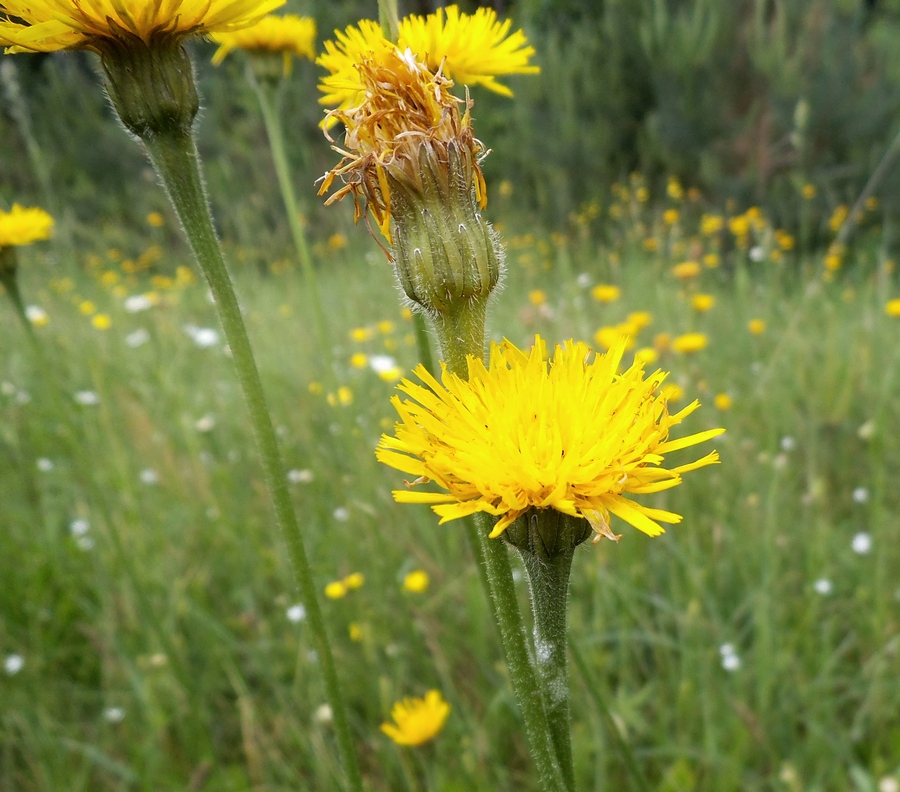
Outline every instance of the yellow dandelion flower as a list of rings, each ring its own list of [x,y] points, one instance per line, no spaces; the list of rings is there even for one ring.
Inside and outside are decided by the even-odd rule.
[[[591,294],[594,299],[601,303],[609,303],[618,300],[621,295],[621,290],[616,286],[604,284],[599,284],[591,289]]]
[[[828,224],[831,231],[836,233],[842,226],[849,215],[849,209],[846,205],[842,204],[835,208],[829,220]]]
[[[556,347],[549,361],[545,342],[538,336],[530,352],[521,351],[507,341],[491,347],[489,368],[477,358],[468,357],[468,381],[444,370],[441,384],[420,365],[415,372],[426,388],[404,379],[397,388],[411,399],[391,399],[400,417],[393,437],[384,435],[375,454],[381,462],[416,477],[413,486],[434,481],[442,492],[394,491],[397,502],[430,504],[442,523],[481,511],[499,518],[490,535],[495,538],[528,509],[554,509],[561,513],[587,520],[598,534],[611,537],[609,518],[612,513],[653,537],[663,532],[659,522],[678,523],[680,515],[640,505],[624,496],[656,492],[679,485],[682,473],[719,461],[715,450],[700,460],[668,470],[660,467],[664,454],[714,438],[724,430],[712,429],[670,441],[668,431],[700,406],[696,401],[672,416],[659,390],[667,374],[657,370],[646,379],[640,362],[621,373],[617,372],[626,347],[623,339],[607,354],[593,356],[587,344],[570,342]]]
[[[371,329],[363,327],[357,327],[350,331],[350,336],[352,340],[361,343],[371,340],[374,335],[373,331]]]
[[[348,244],[347,237],[341,233],[335,233],[328,238],[327,243],[330,250],[340,250],[345,248]]]
[[[348,590],[343,581],[333,581],[326,585],[324,592],[329,599],[339,599],[347,595]]]
[[[384,335],[388,335],[394,332],[395,328],[395,323],[390,320],[382,320],[377,323],[376,328],[380,334]]]
[[[751,334],[756,335],[762,335],[766,329],[766,324],[764,320],[755,317],[748,322],[748,329]]]
[[[283,0],[139,0],[4,0],[0,7],[5,17],[0,19],[0,43],[16,51],[49,52],[70,49],[91,49],[101,51],[108,41],[128,42],[135,37],[146,44],[166,38],[176,39],[234,30],[251,24],[284,3]]]
[[[415,570],[405,575],[403,583],[403,589],[408,592],[413,593],[422,593],[427,590],[430,582],[430,578],[426,572],[422,570]]]
[[[652,315],[646,311],[636,311],[628,314],[627,318],[627,322],[634,327],[638,331],[648,326],[652,323]]]
[[[345,587],[349,590],[360,588],[365,583],[365,579],[362,573],[356,572],[345,577],[342,581]]]
[[[811,200],[816,197],[817,192],[816,187],[812,184],[809,183],[804,185],[801,191],[803,198],[807,200]]]
[[[718,393],[714,399],[714,406],[721,411],[727,411],[732,406],[733,402],[732,398],[726,393]]]
[[[315,381],[309,383],[307,387],[309,392],[314,395],[321,394],[324,389],[322,383]]]
[[[350,365],[355,368],[365,368],[368,364],[369,359],[367,355],[359,352],[352,355],[350,359]]]
[[[629,333],[623,333],[621,326],[603,326],[596,331],[593,338],[597,345],[606,350],[610,349],[614,346],[624,337],[625,350],[630,350],[635,346],[635,342]]]
[[[265,54],[282,54],[284,59],[284,74],[289,76],[292,66],[292,57],[315,59],[315,48],[316,26],[312,18],[289,14],[284,16],[272,15],[265,16],[252,26],[229,32],[213,33],[209,39],[220,45],[212,59],[213,64],[218,65],[236,48],[252,53]]]
[[[666,225],[674,226],[679,220],[680,215],[677,209],[667,209],[663,214],[663,220]]]
[[[885,305],[885,312],[889,317],[900,318],[900,298],[895,298],[888,301]]]
[[[83,315],[88,316],[93,315],[96,311],[96,305],[92,301],[84,300],[79,303],[79,310]]]
[[[657,334],[654,338],[653,343],[655,349],[661,353],[667,351],[671,345],[671,335],[665,331]]]
[[[681,400],[684,394],[683,388],[678,385],[673,383],[665,386],[662,388],[661,395],[667,402],[677,402]]]
[[[529,296],[529,302],[535,306],[539,306],[547,302],[547,296],[546,292],[540,289],[530,291]]]
[[[39,208],[27,208],[15,203],[10,211],[0,210],[0,248],[15,246],[24,246],[52,237],[54,219],[44,210]]]
[[[658,358],[659,354],[655,348],[651,347],[644,347],[637,350],[635,353],[634,359],[642,365],[647,366],[655,362]]]
[[[363,631],[361,625],[357,622],[351,622],[348,627],[348,633],[351,640],[355,642],[360,642],[363,637]]]
[[[684,353],[692,353],[697,352],[705,348],[708,344],[708,339],[705,334],[697,332],[692,332],[676,337],[672,342],[671,346],[674,351]]]
[[[391,714],[394,723],[383,723],[380,730],[397,744],[404,746],[417,746],[425,743],[437,736],[442,729],[451,709],[438,690],[431,690],[422,698],[414,698],[408,697],[394,704]]]
[[[512,91],[495,79],[499,76],[520,73],[539,73],[539,67],[528,64],[535,52],[521,30],[510,34],[511,20],[500,22],[492,9],[480,8],[472,15],[461,13],[455,4],[425,17],[414,15],[404,18],[400,23],[397,47],[402,51],[408,49],[434,73],[440,70],[448,78],[463,85],[481,85],[496,93],[511,97]],[[330,73],[320,81],[321,104],[346,110],[362,103],[366,86],[355,68],[363,59],[394,48],[384,37],[377,22],[363,19],[358,25],[335,31],[336,41],[327,41],[317,62]]]
[[[695,278],[701,274],[701,267],[699,263],[695,261],[686,261],[674,266],[671,270],[672,274],[676,279],[683,280],[689,280]]]
[[[92,325],[95,329],[102,330],[108,330],[112,325],[111,318],[105,314],[96,314],[91,321]]]
[[[165,219],[162,213],[156,211],[152,211],[146,217],[146,222],[152,227],[159,228],[165,225]]]
[[[719,266],[720,262],[719,256],[715,253],[708,253],[703,256],[703,264],[708,268],[715,268]]]
[[[674,200],[679,201],[683,198],[684,192],[680,182],[676,179],[670,178],[667,185],[667,195]]]
[[[655,238],[652,237],[644,239],[643,244],[644,249],[650,252],[653,252],[657,250],[659,246],[659,241]]]
[[[703,313],[708,311],[715,305],[715,299],[713,295],[707,294],[696,294],[692,299],[692,308],[699,313]]]

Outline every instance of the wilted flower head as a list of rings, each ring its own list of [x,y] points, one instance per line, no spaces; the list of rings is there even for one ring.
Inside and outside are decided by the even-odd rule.
[[[344,123],[346,130],[344,147],[333,146],[344,159],[324,177],[319,193],[325,194],[339,175],[344,185],[327,199],[326,206],[350,193],[355,197],[357,221],[369,208],[385,238],[391,241],[390,222],[393,196],[399,188],[405,193],[424,194],[428,177],[449,180],[451,157],[465,171],[466,181],[474,188],[479,207],[483,208],[487,203],[486,189],[479,162],[485,152],[482,144],[475,138],[471,126],[470,105],[449,93],[453,83],[439,71],[433,72],[408,49],[404,51],[391,47],[364,57],[356,67],[365,87],[363,102],[349,109],[332,111],[331,115]],[[445,164],[436,172],[422,167],[425,161]],[[460,113],[459,104],[466,104],[465,112]],[[450,193],[450,184],[445,184],[445,192]]]
[[[102,52],[111,41],[128,46],[141,42],[148,46],[153,40],[182,38],[235,30],[253,23],[284,3],[284,0],[0,0],[0,43],[18,51],[47,52],[70,49],[90,49]]]
[[[444,522],[481,511],[499,517],[490,536],[499,537],[514,520],[531,509],[553,509],[568,516],[586,519],[599,535],[617,539],[608,526],[611,513],[653,537],[663,532],[659,522],[678,523],[680,515],[634,503],[627,495],[658,492],[681,484],[681,474],[719,461],[715,450],[697,461],[669,469],[661,468],[664,454],[708,440],[725,430],[715,428],[670,441],[669,431],[700,406],[696,401],[670,416],[666,397],[659,390],[667,374],[657,371],[646,378],[639,361],[621,373],[617,372],[626,346],[622,338],[608,354],[593,356],[586,344],[569,342],[555,348],[549,360],[545,342],[538,336],[530,352],[523,352],[507,341],[491,347],[490,366],[470,356],[467,381],[445,370],[442,385],[421,366],[415,372],[427,388],[404,379],[397,388],[411,398],[403,401],[395,396],[392,402],[400,417],[393,437],[384,434],[376,453],[380,461],[417,478],[411,486],[434,481],[443,492],[394,491],[397,502],[428,503]]]
[[[499,22],[494,9],[480,8],[472,15],[461,13],[455,4],[424,17],[413,15],[400,21],[397,45],[402,51],[408,49],[433,72],[441,71],[445,76],[463,85],[481,85],[501,95],[512,96],[510,89],[496,80],[498,76],[519,73],[539,73],[539,67],[529,64],[529,60],[535,53],[521,29],[510,35],[511,21]],[[321,104],[348,109],[360,104],[367,87],[355,69],[365,58],[394,46],[383,37],[378,23],[363,19],[357,26],[350,26],[344,31],[335,31],[336,41],[325,42],[325,51],[316,61],[330,72],[319,84],[324,95],[320,100]]]
[[[315,47],[316,25],[312,18],[289,14],[284,16],[268,15],[252,26],[230,32],[215,33],[210,36],[211,40],[220,45],[211,61],[218,66],[234,49],[240,49],[250,53],[283,55],[284,75],[290,74],[292,56],[315,59]]]
[[[434,738],[441,730],[450,712],[450,706],[442,697],[440,691],[430,690],[424,698],[407,698],[394,704],[391,714],[394,723],[383,723],[380,730],[397,744],[407,746],[418,746]]]

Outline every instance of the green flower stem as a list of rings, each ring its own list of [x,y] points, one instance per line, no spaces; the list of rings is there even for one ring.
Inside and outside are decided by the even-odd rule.
[[[166,133],[144,136],[143,141],[184,228],[186,236],[210,286],[247,403],[278,520],[287,545],[296,580],[306,607],[308,619],[323,672],[327,696],[333,712],[335,732],[349,788],[359,792],[363,786],[335,665],[296,515],[290,498],[285,471],[254,358],[235,294],[218,244],[201,178],[200,165],[193,138],[188,131],[172,131]]]
[[[38,346],[37,337],[31,322],[28,318],[15,270],[4,268],[2,258],[6,255],[11,257],[15,255],[15,250],[0,250],[0,282],[9,297],[14,309],[30,340],[34,345]]]
[[[534,616],[535,661],[543,685],[548,723],[558,759],[569,789],[574,789],[574,770],[571,744],[568,678],[566,647],[568,586],[574,551],[561,552],[548,558],[541,558],[530,552],[519,550],[529,578]]]
[[[569,647],[575,666],[582,677],[589,694],[610,734],[616,747],[631,775],[636,789],[640,792],[650,792],[650,787],[639,767],[632,751],[623,737],[598,689],[598,685],[593,679],[577,645],[574,640],[569,640]]]
[[[312,304],[318,347],[325,352],[329,336],[308,241],[300,219],[299,206],[294,189],[287,158],[281,119],[278,109],[278,99],[281,82],[255,77],[252,64],[248,64],[249,80],[258,99],[283,202],[306,284],[309,299]],[[331,363],[326,360],[327,369],[331,370]]]
[[[567,781],[558,758],[552,725],[545,709],[545,700],[528,648],[524,623],[520,612],[507,549],[503,541],[487,538],[494,524],[489,516],[482,513],[476,516],[478,540],[483,558],[510,677],[522,716],[531,753],[539,774],[542,789],[546,792],[573,792],[574,786]]]
[[[487,538],[493,526],[491,518],[483,513],[474,517],[473,551],[490,597],[514,691],[520,708],[531,753],[538,771],[542,790],[546,792],[562,792],[573,789],[566,781],[558,761],[541,689],[529,652],[524,624],[520,612],[507,549],[502,541]],[[463,378],[468,379],[467,355],[483,359],[487,298],[467,302],[457,310],[432,316],[444,361],[449,371]]]
[[[378,0],[379,14],[379,21],[382,31],[383,36],[390,41],[397,43],[399,35],[398,7],[397,0]]]

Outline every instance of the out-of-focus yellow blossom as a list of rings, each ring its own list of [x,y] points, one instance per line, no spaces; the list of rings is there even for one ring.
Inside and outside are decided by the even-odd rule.
[[[678,385],[673,383],[665,386],[662,388],[661,395],[667,402],[679,402],[683,397],[684,393],[683,389]]]
[[[368,341],[375,335],[371,329],[362,327],[351,329],[350,336],[352,340],[360,343]]]
[[[368,364],[369,356],[361,352],[357,352],[352,355],[350,359],[350,363],[352,367],[361,369],[366,367]]]
[[[94,328],[100,330],[106,330],[110,328],[112,324],[111,318],[105,314],[97,314],[92,318],[91,322]]]
[[[889,316],[895,318],[900,317],[900,298],[895,298],[888,301],[885,305],[885,313]]]
[[[660,332],[654,338],[653,343],[654,347],[658,352],[662,353],[668,350],[671,346],[671,335],[666,332]]]
[[[637,329],[638,331],[648,326],[652,323],[652,315],[646,311],[636,311],[628,314],[627,318],[627,322]]]
[[[363,631],[361,625],[357,622],[351,622],[348,627],[348,634],[351,640],[355,642],[361,642],[363,635]]]
[[[649,252],[653,252],[658,249],[659,243],[657,239],[653,237],[650,237],[643,240],[643,248]]]
[[[680,215],[677,209],[667,209],[663,214],[663,220],[666,225],[672,226],[676,224],[679,220]]]
[[[644,347],[635,351],[634,360],[644,366],[648,366],[655,362],[658,359],[659,355],[656,349],[652,347]]]
[[[699,313],[703,313],[708,311],[715,305],[715,299],[713,295],[707,294],[696,294],[692,299],[692,308]]]
[[[327,394],[327,400],[330,406],[336,406],[339,404],[342,406],[349,406],[353,401],[353,391],[347,386],[340,386],[337,391],[337,394],[331,393]]]
[[[292,66],[292,57],[315,59],[316,24],[313,19],[292,14],[282,15],[269,15],[262,18],[254,25],[230,32],[213,33],[209,38],[220,46],[212,58],[212,63],[218,65],[236,48],[252,53],[262,53],[281,54],[283,58],[283,71],[285,76],[290,74]]]
[[[309,392],[314,395],[321,394],[324,390],[322,383],[315,381],[309,383],[308,388]]]
[[[539,306],[547,302],[547,297],[546,292],[540,289],[530,291],[529,296],[529,301],[532,305]]]
[[[790,234],[783,230],[780,229],[775,231],[774,236],[777,243],[781,250],[788,251],[793,250],[796,244],[794,237]]]
[[[95,304],[88,300],[84,300],[79,303],[79,311],[84,315],[89,316],[95,313],[97,309]]]
[[[733,402],[732,398],[727,393],[718,393],[714,399],[714,406],[721,411],[727,411],[732,406]]]
[[[165,220],[163,214],[157,211],[151,211],[146,217],[146,222],[151,226],[157,228],[163,227],[165,224]]]
[[[766,324],[764,320],[755,317],[748,322],[748,329],[751,334],[756,335],[762,335],[766,329]]]
[[[625,335],[624,346],[626,351],[635,347],[635,339],[630,334],[623,334],[620,326],[603,326],[596,331],[594,335],[594,341],[605,350],[610,350]]]
[[[348,591],[346,585],[341,581],[333,581],[326,585],[324,592],[329,599],[339,599],[345,597]]]
[[[9,212],[0,209],[0,248],[15,246],[25,246],[37,241],[46,240],[52,236],[54,220],[45,210],[35,207],[27,208],[15,203]],[[2,22],[0,22],[0,44],[2,44]]]
[[[440,733],[450,712],[450,706],[442,697],[439,691],[431,690],[422,698],[407,698],[394,704],[391,714],[394,723],[383,723],[380,730],[397,744],[404,746],[419,746],[429,741]]]
[[[422,593],[427,590],[430,582],[430,578],[426,572],[422,570],[415,570],[405,575],[403,583],[403,589],[408,592],[413,593]]]
[[[715,253],[708,253],[703,256],[703,264],[708,268],[715,268],[719,266],[720,262],[719,256]]]
[[[816,197],[817,192],[816,187],[812,184],[807,183],[803,187],[801,191],[803,198],[807,200],[811,200]]]
[[[677,179],[669,179],[667,186],[667,195],[674,200],[679,201],[683,198],[684,192],[681,185]]]
[[[700,224],[700,231],[703,236],[713,236],[719,233],[724,228],[724,220],[720,215],[702,214]]]
[[[671,272],[676,279],[683,280],[689,280],[695,278],[701,274],[701,265],[696,261],[686,261],[672,267]]]
[[[686,353],[692,353],[697,352],[705,348],[708,344],[708,338],[705,334],[697,332],[693,332],[677,336],[672,342],[672,349],[677,352]]]
[[[326,242],[330,250],[340,250],[346,248],[348,244],[348,240],[345,234],[339,233],[331,234]]]
[[[621,290],[616,286],[604,284],[598,284],[592,288],[591,293],[592,297],[597,301],[601,303],[609,303],[618,300],[621,295]]]
[[[345,577],[342,582],[348,590],[356,589],[364,585],[365,579],[363,573],[355,572]]]
[[[829,229],[836,234],[839,231],[849,215],[849,209],[846,205],[842,204],[835,208],[828,222]]]

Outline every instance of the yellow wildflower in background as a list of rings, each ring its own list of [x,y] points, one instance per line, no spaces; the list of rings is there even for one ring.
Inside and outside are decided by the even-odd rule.
[[[397,388],[411,399],[391,399],[400,417],[393,437],[383,435],[376,454],[380,461],[417,478],[411,486],[434,481],[444,492],[394,491],[397,502],[430,504],[442,523],[481,511],[499,518],[490,535],[494,539],[527,510],[551,508],[570,516],[587,519],[599,536],[615,537],[608,527],[611,513],[653,537],[663,532],[659,522],[678,523],[681,516],[635,503],[625,495],[653,493],[679,485],[682,473],[719,461],[715,451],[697,461],[668,470],[660,467],[664,454],[714,438],[724,430],[703,431],[677,440],[669,440],[669,431],[700,406],[696,401],[675,415],[669,415],[665,398],[658,392],[667,374],[657,370],[646,379],[639,361],[622,373],[617,372],[626,346],[623,338],[609,353],[594,356],[587,345],[570,341],[555,348],[549,360],[545,342],[538,336],[530,352],[523,352],[507,341],[491,347],[489,368],[477,358],[468,357],[468,381],[444,370],[441,384],[420,365],[415,372],[426,388],[404,379]]]
[[[900,318],[900,298],[896,298],[888,301],[885,305],[885,312],[889,317]]]
[[[13,51],[49,52],[70,49],[89,49],[102,52],[110,41],[133,46],[132,38],[147,44],[167,39],[179,40],[188,37],[235,30],[249,25],[283,4],[284,0],[134,0],[1,0],[0,9],[6,17],[0,19],[0,44],[11,47]]]
[[[704,349],[708,344],[708,338],[704,333],[693,332],[676,337],[671,344],[673,351],[684,353],[693,353]]]
[[[529,296],[529,302],[535,306],[539,306],[547,302],[547,297],[546,292],[540,289],[530,291]]]
[[[348,589],[343,581],[334,581],[326,585],[324,592],[326,596],[331,599],[340,599],[347,595]]]
[[[701,267],[699,263],[695,261],[686,261],[674,266],[671,270],[672,274],[676,279],[683,280],[689,280],[700,275],[701,271]]]
[[[102,330],[106,330],[110,328],[112,324],[111,318],[106,314],[96,314],[91,321],[92,325],[95,329]]]
[[[721,411],[727,411],[732,406],[733,400],[727,393],[720,393],[715,396],[714,401],[715,407]]]
[[[381,725],[381,731],[397,744],[405,746],[418,746],[436,737],[442,729],[451,709],[438,690],[431,690],[422,698],[407,698],[394,704],[391,714],[394,723],[385,723]]]
[[[480,8],[472,15],[461,13],[455,4],[423,17],[414,15],[401,19],[397,47],[401,51],[408,50],[433,73],[440,71],[446,77],[463,85],[480,85],[501,95],[512,96],[511,89],[495,80],[499,76],[518,73],[539,73],[539,67],[528,64],[535,52],[521,30],[510,34],[511,20],[500,22],[494,9]],[[383,37],[379,24],[369,20],[363,20],[357,25],[335,32],[336,41],[324,42],[325,52],[315,61],[330,73],[320,81],[320,89],[324,95],[320,100],[322,104],[348,110],[362,102],[366,87],[355,67],[365,59],[395,47]]]
[[[236,31],[215,33],[209,37],[212,41],[220,45],[212,59],[213,64],[218,65],[236,48],[252,53],[271,53],[283,55],[285,76],[290,74],[292,66],[292,57],[315,59],[315,48],[316,26],[312,18],[289,14],[284,16],[272,15],[266,16],[253,25]]]
[[[764,320],[756,318],[750,320],[748,323],[748,329],[752,335],[760,335],[764,333],[766,329],[766,324]]]
[[[403,583],[403,589],[408,592],[413,593],[421,593],[427,590],[430,582],[428,574],[422,570],[415,570],[405,575]]]
[[[15,246],[24,246],[52,237],[54,219],[45,210],[38,208],[25,208],[18,204],[14,204],[9,212],[0,209],[0,248]]]
[[[597,301],[601,303],[607,303],[615,301],[619,299],[621,292],[619,288],[612,285],[600,284],[592,288],[591,293],[592,297]]]
[[[157,211],[151,211],[146,217],[146,221],[151,227],[158,228],[162,227],[165,223],[164,215]]]
[[[360,588],[365,583],[365,579],[362,573],[356,572],[357,573],[352,573],[344,578],[342,582],[348,590]]]
[[[702,294],[696,294],[692,299],[692,308],[699,313],[703,313],[708,311],[715,305],[715,299],[713,295],[700,293]]]
[[[674,209],[667,209],[663,214],[663,220],[666,225],[675,225],[678,221],[680,216],[678,210]]]

